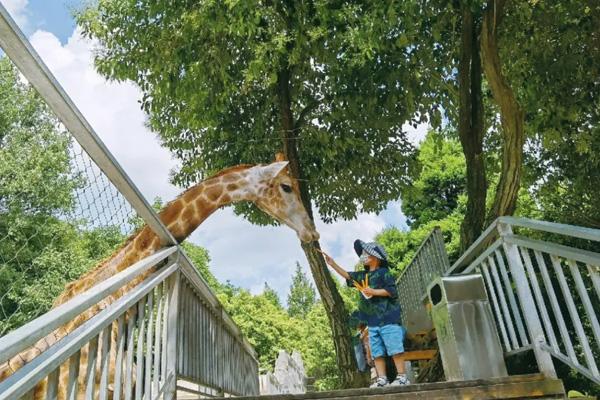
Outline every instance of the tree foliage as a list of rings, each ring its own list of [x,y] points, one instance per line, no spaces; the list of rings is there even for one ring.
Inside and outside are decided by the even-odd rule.
[[[316,293],[314,288],[298,262],[297,261],[295,273],[292,278],[292,282],[287,299],[288,313],[291,317],[299,318],[302,319],[306,317],[316,302]]]
[[[0,58],[0,287],[5,288],[0,298],[0,335],[25,323],[47,311],[66,283],[76,279],[101,259],[109,254],[124,239],[118,228],[108,227],[81,231],[79,221],[72,221],[68,216],[74,207],[74,190],[83,184],[81,177],[72,174],[69,154],[70,138],[66,133],[58,128],[58,121],[33,90],[19,78],[16,68],[5,58]]]
[[[331,4],[307,2],[203,2],[194,5],[183,2],[156,4],[152,2],[100,1],[80,14],[79,21],[86,34],[99,40],[101,47],[96,61],[99,72],[112,79],[135,81],[143,91],[142,106],[149,116],[150,125],[182,164],[173,180],[184,186],[196,182],[202,175],[242,162],[268,161],[281,146],[281,115],[278,83],[282,69],[289,72],[289,89],[295,124],[293,131],[284,133],[296,141],[304,178],[308,179],[311,198],[323,219],[352,218],[360,211],[381,211],[388,201],[395,200],[406,183],[407,168],[413,151],[401,126],[413,115],[415,104],[404,98],[406,87],[415,84],[408,70],[398,68],[397,59],[386,53],[368,63],[355,51],[368,51],[357,46],[363,34],[354,27],[362,22],[363,7],[351,4]],[[255,222],[264,220],[264,215],[248,212],[248,206],[238,206]]]
[[[413,174],[413,185],[402,197],[402,210],[408,219],[408,223],[412,229],[418,228],[422,225],[434,220],[440,220],[450,215],[458,206],[459,196],[465,192],[465,159],[460,144],[454,139],[444,139],[444,136],[431,130],[420,145],[417,158],[418,166]]]
[[[81,12],[78,18],[85,34],[97,40],[100,46],[96,60],[97,69],[108,78],[134,81],[143,90],[142,107],[148,115],[149,124],[181,163],[173,181],[185,186],[214,171],[243,162],[268,162],[276,151],[282,150],[289,161],[291,175],[298,180],[302,201],[311,216],[313,204],[324,221],[330,222],[338,218],[352,219],[360,212],[378,212],[398,196],[408,182],[407,171],[414,153],[402,125],[414,119],[420,103],[405,94],[419,82],[400,53],[384,48],[362,46],[376,37],[395,42],[401,39],[399,15],[381,9],[378,1],[364,4],[303,1],[183,2],[156,3],[152,1],[100,0]],[[352,386],[355,366],[349,337],[344,334],[346,320],[340,298],[322,258],[312,244],[303,246],[317,287],[329,316],[344,382]],[[251,204],[236,205],[236,210],[255,223],[273,222]]]

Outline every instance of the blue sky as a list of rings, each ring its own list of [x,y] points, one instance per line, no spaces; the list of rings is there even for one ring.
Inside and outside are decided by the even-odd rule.
[[[169,173],[177,164],[166,150],[160,147],[155,134],[147,130],[144,116],[139,107],[140,92],[134,84],[108,82],[98,75],[93,68],[93,43],[82,38],[76,28],[72,14],[83,2],[73,0],[0,0],[20,26],[48,66],[125,170],[147,198],[151,200],[157,196],[168,201],[182,191],[169,183]],[[284,302],[297,260],[306,271],[310,271],[295,235],[288,227],[257,227],[234,215],[230,208],[214,213],[189,239],[207,248],[211,256],[211,269],[220,281],[228,280],[255,293],[260,292],[265,282],[275,289]],[[341,264],[349,268],[357,261],[351,247],[354,239],[372,240],[373,236],[388,225],[406,229],[405,219],[398,202],[392,202],[380,215],[362,214],[354,221],[339,221],[329,225],[317,220],[317,228],[321,234],[321,245]],[[416,145],[423,137],[428,127],[422,126],[416,129],[407,128],[411,139]]]
[[[82,2],[79,1],[29,0],[28,7],[28,16],[31,23],[27,33],[31,33],[36,30],[45,30],[53,33],[62,43],[66,42],[67,38],[71,36],[75,28],[75,21],[73,20],[71,10],[77,9]]]

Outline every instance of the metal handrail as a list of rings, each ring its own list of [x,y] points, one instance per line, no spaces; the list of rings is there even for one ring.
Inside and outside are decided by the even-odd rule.
[[[194,286],[198,292],[202,294],[203,298],[213,313],[218,314],[223,322],[225,329],[243,345],[248,353],[252,355],[254,359],[258,360],[258,356],[255,350],[227,312],[223,308],[212,289],[208,285],[204,279],[193,265],[185,253],[181,252],[180,257],[181,272]]]
[[[170,256],[177,251],[177,247],[168,247],[138,262],[126,269],[102,282],[34,320],[0,338],[0,364],[26,349],[51,332],[73,319],[83,311],[98,303],[103,299]]]
[[[439,227],[435,227],[427,236],[416,251],[414,256],[396,281],[399,291],[399,300],[402,310],[402,324],[410,331],[427,329],[429,322],[429,318],[421,300],[426,291],[427,285],[435,278],[443,275],[450,265],[443,241],[442,233]]]
[[[218,393],[234,395],[256,395],[259,391],[257,354],[229,316],[222,308],[215,295],[184,254],[174,247],[163,250],[141,261],[0,339],[0,346],[5,358],[14,356],[48,333],[70,321],[82,311],[94,305],[165,260],[171,260],[170,266],[161,268],[15,372],[0,384],[0,400],[25,396],[44,380],[49,394],[56,392],[61,385],[67,385],[67,392],[77,393],[78,382],[85,381],[85,391],[98,391],[106,394],[109,386],[123,392],[135,390],[137,395],[154,399],[161,395],[168,399],[174,397],[177,379],[184,379],[213,389]],[[109,375],[110,353],[115,351],[114,378]],[[98,360],[102,366],[100,385],[94,377]],[[68,365],[68,379],[60,369]],[[143,377],[144,381],[135,382],[136,377]],[[15,341],[19,337],[25,341]]]
[[[59,345],[53,346],[20,369],[0,384],[0,400],[5,400],[21,397],[31,390],[42,380],[47,377],[64,363],[74,354],[102,332],[120,316],[137,303],[153,289],[177,270],[178,265],[174,264],[155,273],[136,288],[119,299],[108,308],[83,324],[64,338]]]
[[[556,376],[551,357],[566,364],[591,380],[600,384],[599,359],[593,349],[600,349],[600,323],[591,296],[600,299],[600,253],[542,240],[537,237],[547,234],[556,234],[566,237],[600,242],[600,230],[595,229],[515,217],[500,217],[491,225],[448,271],[447,275],[463,274],[477,272],[483,275],[505,353],[512,354],[530,349],[534,352],[539,370],[547,376]],[[536,233],[536,239],[513,233],[513,227],[523,228]]]

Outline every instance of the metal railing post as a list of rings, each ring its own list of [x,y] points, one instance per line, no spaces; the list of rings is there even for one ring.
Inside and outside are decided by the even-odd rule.
[[[178,269],[169,279],[168,284],[168,293],[167,302],[168,306],[167,325],[167,333],[166,364],[165,379],[164,400],[177,399],[177,378],[178,373],[177,369],[178,357],[178,334],[179,306],[179,296],[181,281],[181,274]]]
[[[544,332],[542,326],[525,271],[517,246],[511,243],[507,243],[504,237],[509,236],[513,234],[511,226],[502,222],[498,224],[498,231],[502,239],[502,244],[516,288],[517,293],[521,306],[527,328],[538,367],[539,371],[547,377],[552,378],[557,378],[551,355],[542,348],[546,343]]]

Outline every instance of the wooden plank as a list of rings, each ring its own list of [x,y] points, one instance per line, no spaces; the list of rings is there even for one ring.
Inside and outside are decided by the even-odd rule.
[[[534,250],[536,250],[553,255],[587,264],[600,265],[600,254],[594,252],[549,242],[542,241],[516,235],[507,236],[505,240],[507,243],[511,243],[521,247],[525,247]]]
[[[499,218],[501,222],[514,226],[527,228],[552,233],[595,241],[600,241],[600,230],[596,229],[570,225],[544,221],[542,221],[518,217],[503,216]]]
[[[45,378],[50,372],[68,360],[70,356],[80,349],[101,331],[106,325],[111,323],[121,315],[154,287],[172,274],[178,268],[175,264],[158,271],[116,301],[109,307],[105,309],[69,334],[61,341],[59,346],[53,346],[17,371],[5,380],[0,383],[0,400],[7,400],[22,396],[36,385],[40,380]]]
[[[505,241],[503,245],[507,260],[516,289],[523,315],[526,316],[525,323],[527,327],[527,331],[530,336],[537,365],[539,371],[549,378],[556,378],[556,372],[554,368],[554,364],[550,354],[540,348],[540,344],[546,342],[542,324],[539,317],[525,270],[519,251],[518,246],[510,244]],[[510,226],[504,224],[500,224],[499,229],[503,237],[503,239],[513,234]],[[530,341],[526,341],[521,345],[528,345]],[[517,321],[520,321],[520,317]]]
[[[560,260],[557,256],[551,255],[551,262],[564,298],[574,328],[580,343],[581,344],[586,361],[586,365],[595,377],[600,375],[595,360],[594,355],[591,349],[589,341],[585,331],[574,300],[569,286],[565,278]]]
[[[163,282],[163,295],[162,302],[163,302],[162,319],[161,351],[159,380],[163,387],[166,383],[168,375],[166,371],[167,361],[168,330],[169,329],[168,322],[169,309],[170,305],[169,300],[169,292],[171,285],[171,281],[180,273],[176,273],[169,278],[169,280]],[[176,330],[171,338],[176,340]]]
[[[433,359],[437,353],[437,349],[428,349],[426,350],[419,350],[407,351],[402,354],[402,359],[406,361],[410,361],[429,360]]]
[[[530,374],[499,378],[452,382],[443,382],[379,388],[373,389],[369,388],[341,390],[324,392],[316,392],[294,395],[274,395],[260,396],[260,400],[314,400],[318,399],[341,400],[349,400],[366,399],[370,400],[405,399],[486,399],[504,399],[565,398],[564,388],[561,381],[556,379],[545,379],[539,374]],[[238,400],[251,399],[256,399],[256,395],[247,397],[238,397]]]
[[[499,250],[495,250],[495,255],[504,284],[504,288],[508,297],[513,317],[516,323],[518,333],[521,341],[521,345],[516,347],[529,345],[529,341],[525,330],[519,306],[517,302],[504,260],[503,255]],[[516,271],[523,272],[517,276],[522,276],[526,280],[524,276],[524,270],[521,265],[517,247],[504,243],[503,245],[507,259],[515,285],[518,288],[522,282],[517,279]],[[515,264],[518,262],[521,268],[515,269]],[[526,311],[532,312],[536,312],[535,307]],[[523,286],[527,288],[527,282],[525,281]]]
[[[524,248],[519,248],[528,273],[533,291],[542,319],[547,336],[553,348],[558,352],[559,348],[555,333],[548,312],[548,308],[546,304],[535,272],[533,266],[529,252],[529,250]]]
[[[577,288],[578,293],[586,311],[594,336],[596,340],[596,345],[600,347],[600,324],[588,293],[580,273],[578,265],[573,261],[569,259],[568,263],[570,271]]]
[[[500,301],[501,309],[504,315],[504,319],[509,334],[510,342],[510,347],[507,348],[508,352],[519,347],[514,327],[504,292],[503,288],[497,269],[495,262],[491,255],[488,259],[491,275],[496,288],[496,293]]]
[[[499,305],[495,287],[489,272],[489,267],[486,262],[483,262],[481,270],[483,274],[484,280],[490,293],[489,298],[491,298],[495,316],[497,324],[499,325],[501,334],[503,341],[505,351],[511,351],[511,347],[503,316]]]
[[[167,328],[167,334],[164,336],[167,341],[167,346],[165,350],[166,357],[165,370],[165,377],[172,377],[173,379],[166,379],[163,385],[165,389],[164,394],[165,400],[171,400],[176,398],[176,386],[177,366],[177,358],[182,356],[182,352],[177,353],[180,348],[181,335],[179,335],[180,329],[179,324],[181,315],[179,311],[180,299],[181,275],[178,271],[170,278],[169,282],[167,300],[167,319],[164,321]]]
[[[160,378],[160,364],[162,348],[161,347],[162,342],[161,338],[162,332],[162,325],[163,303],[162,285],[159,285],[156,290],[157,290],[157,297],[156,301],[157,305],[156,318],[156,324],[154,342],[154,350],[153,354],[154,358],[153,362],[154,367],[152,384],[155,391],[158,390]],[[152,376],[152,368],[147,372],[149,376]]]
[[[579,364],[565,321],[563,317],[562,313],[551,278],[549,274],[543,254],[535,249],[534,255],[537,262],[550,303],[559,331],[569,359],[575,364]]]

